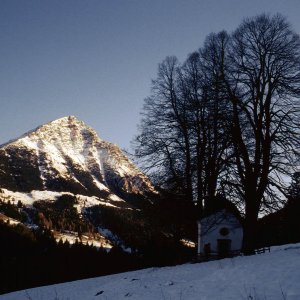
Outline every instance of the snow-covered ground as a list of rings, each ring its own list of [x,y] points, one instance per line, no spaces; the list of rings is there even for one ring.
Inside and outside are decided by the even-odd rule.
[[[194,299],[201,300],[283,300],[300,300],[300,243],[270,248],[271,252],[258,255],[213,261],[205,263],[186,264],[174,267],[154,268],[102,277],[31,289],[0,296],[0,300],[19,300],[23,299],[44,300],[58,299],[65,300],[73,300],[104,299],[115,300],[119,299],[158,300]]]

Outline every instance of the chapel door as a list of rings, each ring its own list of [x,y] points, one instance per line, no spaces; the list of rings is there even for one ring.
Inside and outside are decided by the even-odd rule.
[[[230,255],[231,249],[231,240],[229,239],[218,239],[218,255],[221,257],[225,257]]]

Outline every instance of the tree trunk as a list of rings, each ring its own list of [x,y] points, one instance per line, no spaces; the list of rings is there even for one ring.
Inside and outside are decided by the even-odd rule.
[[[243,245],[242,252],[246,255],[250,255],[255,254],[255,251],[257,239],[258,217],[258,209],[253,205],[253,201],[254,199],[253,198],[251,203],[246,203],[246,212],[244,222],[244,226]]]

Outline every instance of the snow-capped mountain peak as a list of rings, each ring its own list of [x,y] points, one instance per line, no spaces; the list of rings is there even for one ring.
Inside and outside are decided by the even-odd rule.
[[[71,192],[98,196],[100,194],[113,192],[117,194],[130,193],[141,194],[154,191],[152,184],[146,176],[136,168],[132,162],[127,158],[117,146],[99,138],[95,130],[73,116],[68,116],[53,121],[43,125],[23,135],[19,138],[1,146],[0,151],[0,179],[4,188],[22,191],[30,191],[34,189]]]

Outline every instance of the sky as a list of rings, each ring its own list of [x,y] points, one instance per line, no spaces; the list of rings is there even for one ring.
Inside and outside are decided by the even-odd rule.
[[[137,133],[144,99],[150,94],[151,82],[156,76],[158,64],[168,55],[176,55],[180,61],[184,61],[188,54],[202,46],[206,36],[212,32],[224,30],[231,32],[246,18],[262,13],[280,13],[286,17],[296,32],[300,34],[300,0],[133,0],[0,0],[0,144],[7,142],[38,126],[64,116],[73,115],[95,129],[101,138],[119,145],[124,149],[130,150],[130,142]]]

